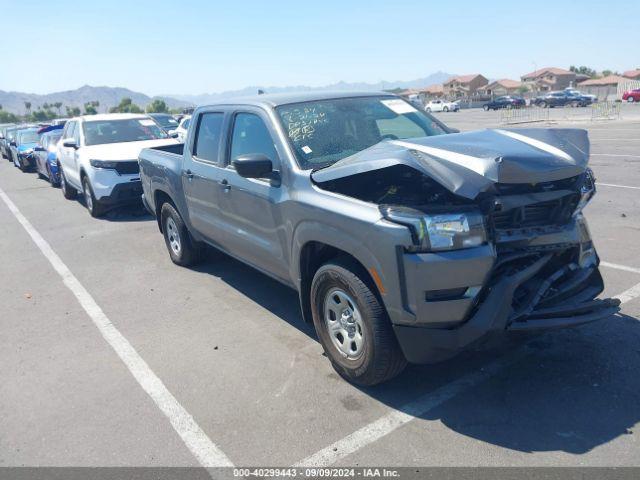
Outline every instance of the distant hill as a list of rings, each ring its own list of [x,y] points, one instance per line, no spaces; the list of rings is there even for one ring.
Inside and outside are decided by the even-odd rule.
[[[166,102],[169,108],[183,108],[193,105],[188,101],[167,97],[153,97],[124,88],[112,87],[95,87],[86,85],[78,89],[42,95],[18,92],[8,92],[0,90],[0,103],[5,111],[20,114],[25,114],[25,102],[31,102],[33,111],[45,103],[62,102],[61,114],[65,114],[65,106],[82,108],[86,102],[96,101],[100,102],[99,112],[107,112],[109,108],[118,105],[121,99],[127,97],[131,98],[133,102],[143,108],[155,99],[160,98]]]
[[[78,89],[42,95],[29,93],[0,91],[0,103],[5,111],[20,114],[25,114],[25,102],[30,102],[34,111],[45,103],[62,102],[61,114],[65,114],[65,106],[82,108],[86,102],[97,101],[101,104],[98,109],[100,113],[107,112],[109,108],[118,105],[121,99],[127,97],[131,98],[133,102],[143,108],[155,99],[159,98],[165,101],[169,108],[182,108],[211,103],[221,99],[256,94],[259,89],[269,93],[286,93],[298,91],[346,91],[350,90],[365,91],[374,91],[422,87],[443,82],[454,75],[443,72],[437,72],[422,78],[408,81],[385,81],[374,83],[357,82],[353,83],[344,82],[318,87],[312,87],[300,85],[296,86],[273,87],[253,86],[237,90],[197,95],[173,94],[153,97],[124,88],[103,86],[95,87],[86,85]]]
[[[346,91],[350,90],[363,91],[370,91],[391,90],[397,88],[405,89],[408,88],[425,87],[434,84],[442,83],[455,75],[439,71],[425,77],[408,81],[385,81],[374,83],[357,82],[353,83],[341,82],[320,87],[296,86],[275,87],[255,86],[247,87],[242,89],[215,93],[195,95],[175,94],[168,95],[176,99],[186,101],[196,105],[201,105],[210,103],[227,98],[254,95],[260,89],[268,93],[285,93],[305,91]]]

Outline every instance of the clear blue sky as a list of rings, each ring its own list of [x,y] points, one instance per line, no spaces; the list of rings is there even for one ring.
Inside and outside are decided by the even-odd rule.
[[[183,93],[200,94],[257,85],[323,85],[339,81],[413,80],[439,70],[462,74],[479,72],[490,78],[516,78],[538,67],[580,65],[621,70],[640,67],[640,1],[606,2],[591,0],[546,2],[508,1],[432,1],[288,0],[164,1],[126,0],[70,1],[0,0],[0,89],[43,93],[76,88],[84,84],[122,86],[149,94]]]

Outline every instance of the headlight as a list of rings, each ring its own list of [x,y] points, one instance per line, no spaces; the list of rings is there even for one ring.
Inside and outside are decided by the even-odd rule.
[[[90,162],[91,166],[95,168],[108,169],[116,169],[117,167],[117,162],[113,161],[94,160],[90,160]]]
[[[414,245],[410,250],[415,251],[435,251],[452,250],[476,247],[486,242],[486,235],[483,218],[480,212],[448,213],[427,214],[410,208],[389,206],[382,206],[380,210],[386,219],[395,223],[406,225],[410,229]]]
[[[33,154],[33,149],[31,148],[27,149],[26,149],[19,153],[22,155],[26,156],[31,154],[32,152]]]
[[[584,175],[583,183],[580,189],[580,199],[578,204],[573,214],[574,217],[580,214],[592,198],[596,192],[595,177],[593,171],[588,167]]]

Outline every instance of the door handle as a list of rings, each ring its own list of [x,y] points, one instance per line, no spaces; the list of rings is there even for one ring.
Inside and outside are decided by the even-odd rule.
[[[194,177],[194,175],[192,171],[190,170],[188,170],[184,173],[186,173],[186,178],[187,176],[188,180],[192,180]]]
[[[228,182],[227,179],[223,179],[218,182],[221,187],[222,187],[224,192],[228,192],[231,190],[231,186]]]

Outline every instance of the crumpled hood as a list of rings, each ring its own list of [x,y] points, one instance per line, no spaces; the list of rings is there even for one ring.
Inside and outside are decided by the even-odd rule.
[[[384,141],[311,174],[313,181],[320,183],[401,164],[406,165],[426,174],[455,194],[472,199],[491,188],[495,183],[526,184],[554,181],[578,175],[585,171],[589,157],[589,142],[586,130],[576,129],[492,129],[403,140],[392,140]]]

